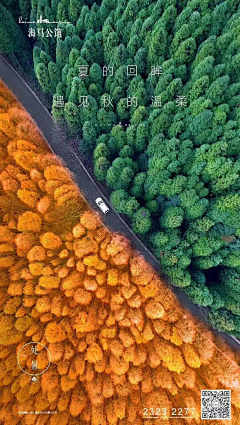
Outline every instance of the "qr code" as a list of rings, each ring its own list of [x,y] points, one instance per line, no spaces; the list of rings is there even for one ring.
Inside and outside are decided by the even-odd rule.
[[[231,419],[231,390],[201,390],[201,419],[211,420],[212,419],[218,420]]]

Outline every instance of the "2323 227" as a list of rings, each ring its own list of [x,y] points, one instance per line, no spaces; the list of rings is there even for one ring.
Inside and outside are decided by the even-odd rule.
[[[166,418],[173,418],[177,417],[182,418],[191,418],[193,417],[195,408],[171,408],[169,412],[167,408],[162,408],[158,407],[160,408],[143,408],[143,418],[157,418],[161,417]]]

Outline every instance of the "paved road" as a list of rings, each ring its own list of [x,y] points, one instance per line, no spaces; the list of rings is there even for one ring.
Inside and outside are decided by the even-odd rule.
[[[95,209],[99,210],[95,202],[96,197],[101,197],[108,206],[109,203],[82,163],[79,157],[64,139],[60,133],[50,113],[27,84],[4,58],[0,54],[0,78],[11,90],[16,97],[34,120],[54,153],[63,159],[65,164],[73,174],[76,182],[90,205]],[[102,214],[102,220],[107,226],[111,230],[122,233],[130,239],[134,248],[140,252],[159,274],[161,273],[160,265],[158,261],[126,224],[114,209],[110,206],[110,211],[106,215]],[[172,287],[180,302],[195,315],[205,321],[206,311],[191,302],[182,290],[176,287]],[[218,333],[234,348],[240,349],[240,344],[237,339],[226,334]]]

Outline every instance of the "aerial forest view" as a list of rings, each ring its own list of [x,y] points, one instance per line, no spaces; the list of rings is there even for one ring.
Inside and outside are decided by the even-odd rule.
[[[26,30],[26,44],[32,42],[34,69],[42,90],[52,96],[52,114],[58,121],[65,120],[72,134],[79,136],[79,152],[93,159],[96,178],[112,190],[110,201],[117,211],[126,215],[134,230],[160,261],[162,270],[172,284],[184,289],[193,302],[209,309],[209,320],[213,327],[240,337],[240,227],[239,163],[240,141],[239,127],[240,119],[240,35],[240,12],[238,0],[147,1],[105,0],[96,2],[75,0],[67,1],[33,0],[30,8],[30,2],[19,2],[19,12],[15,8],[15,2],[2,1],[15,16],[31,17],[27,21],[36,21],[41,15],[51,21],[71,22],[49,25],[60,29],[60,37],[54,37],[54,28],[48,35],[43,23],[17,26]],[[2,52],[9,50],[6,38],[1,40]],[[135,65],[133,76],[127,75],[127,66]],[[112,75],[103,76],[103,66],[112,70]],[[83,107],[84,98],[89,107]]]
[[[7,425],[125,425],[240,424],[240,1],[235,0],[0,0],[0,423]],[[230,390],[231,420],[202,416],[201,389]],[[38,354],[38,366],[41,376],[32,381],[30,359],[24,360],[24,347],[29,344]],[[187,409],[185,418],[172,417],[172,409]],[[198,310],[196,314],[175,294],[181,294]],[[153,269],[150,257],[158,264],[160,272]],[[35,415],[23,414],[34,410],[44,414]],[[44,129],[45,117],[50,125]]]
[[[34,124],[6,88],[0,84],[0,120],[1,188],[0,205],[1,215],[0,238],[0,295],[1,303],[0,326],[0,385],[1,391],[0,420],[4,425],[31,424],[70,425],[86,424],[97,425],[117,424],[152,425],[152,419],[143,419],[145,410],[164,408],[160,418],[154,420],[156,425],[183,424],[183,419],[169,419],[169,410],[178,407],[191,410],[192,414],[186,423],[200,424],[200,390],[215,388],[232,389],[232,425],[238,425],[240,420],[240,352],[234,353],[226,344],[181,306],[169,287],[163,283],[154,271],[132,247],[123,235],[111,233],[101,222],[99,215],[92,211],[77,188],[68,171],[48,148]],[[16,353],[29,341],[40,343],[47,347],[51,355],[51,366],[36,383],[18,368]],[[44,371],[49,361],[38,343],[38,369]],[[18,412],[35,411],[58,412],[37,417]],[[229,425],[229,421],[219,421],[215,424]],[[203,422],[207,425],[215,425],[213,420]],[[30,367],[30,359],[26,359],[26,366]]]

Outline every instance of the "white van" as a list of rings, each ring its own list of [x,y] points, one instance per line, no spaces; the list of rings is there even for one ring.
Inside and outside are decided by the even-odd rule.
[[[108,213],[109,212],[109,208],[108,207],[102,199],[102,197],[101,199],[100,197],[95,200],[95,201],[98,206],[104,214]]]

